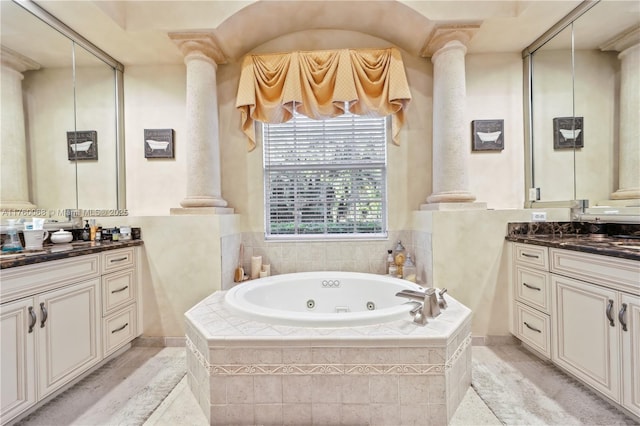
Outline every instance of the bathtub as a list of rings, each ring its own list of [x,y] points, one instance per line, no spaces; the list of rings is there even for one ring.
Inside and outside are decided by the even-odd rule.
[[[408,281],[388,276],[350,272],[304,272],[268,277],[235,286],[226,293],[225,302],[229,310],[242,317],[271,324],[311,327],[349,327],[382,323],[409,317],[408,312],[417,305],[394,295],[404,289],[410,289],[424,291],[422,287]]]
[[[218,291],[206,297],[185,313],[185,319],[188,385],[210,423],[220,425],[243,424],[400,424],[441,425],[449,422],[470,385],[471,379],[471,311],[448,293],[444,295],[448,305],[438,317],[429,319],[425,327],[414,323],[409,311],[415,304],[394,295],[402,289],[420,289],[414,283],[379,275],[339,272],[312,272],[280,275],[242,283],[227,291]]]

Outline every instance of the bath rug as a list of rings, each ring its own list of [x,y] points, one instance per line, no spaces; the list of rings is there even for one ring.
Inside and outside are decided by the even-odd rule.
[[[538,358],[516,344],[506,346],[473,346],[472,387],[504,425],[638,425],[635,421],[598,396],[586,386],[563,372],[551,363]]]
[[[18,423],[25,426],[78,425],[86,426],[113,425],[142,425],[145,421],[170,393],[186,374],[186,353],[184,348],[133,347],[122,355],[110,361]]]

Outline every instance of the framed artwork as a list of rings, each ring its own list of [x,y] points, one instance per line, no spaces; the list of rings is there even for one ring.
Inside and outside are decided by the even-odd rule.
[[[68,160],[98,160],[97,131],[71,131],[67,133],[67,142]]]
[[[145,158],[174,158],[174,150],[173,129],[144,129],[144,148]]]
[[[583,135],[584,137],[583,117],[559,117],[557,118],[553,118],[553,139],[554,149],[575,148],[584,148]]]
[[[472,138],[472,151],[500,151],[504,149],[504,119],[494,119],[492,120],[474,120],[471,122]]]

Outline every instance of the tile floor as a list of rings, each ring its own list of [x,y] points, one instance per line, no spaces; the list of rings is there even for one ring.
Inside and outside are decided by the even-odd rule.
[[[467,391],[450,424],[458,425],[595,424],[639,424],[601,399],[591,391],[567,376],[548,362],[541,361],[517,345],[498,346],[473,346],[473,358],[476,383]],[[171,358],[181,363],[184,358],[184,348],[156,348],[134,347],[118,358],[121,368],[125,362],[128,367],[138,366],[126,373],[120,372],[104,373],[104,366],[18,424],[29,426],[44,424],[50,426],[77,425],[87,426],[110,425],[181,426],[203,426],[207,424],[205,417],[188,387],[185,378],[177,382],[172,391],[165,390],[161,397],[155,401],[155,409],[144,422],[126,410],[132,410],[131,401],[157,387],[158,380],[163,383],[167,381],[163,371]],[[606,412],[605,420],[594,423],[584,418],[583,413],[588,411],[589,406],[599,413]],[[562,404],[558,393],[552,389],[560,389],[571,403]],[[537,393],[534,405],[530,403],[532,391]],[[512,383],[505,382],[507,373],[512,375]],[[91,399],[83,394],[91,389]],[[42,423],[35,419],[46,419]]]

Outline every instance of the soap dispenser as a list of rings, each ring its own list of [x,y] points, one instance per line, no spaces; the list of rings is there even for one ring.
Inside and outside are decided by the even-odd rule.
[[[2,251],[7,252],[14,252],[23,250],[15,225],[16,219],[9,219],[8,222],[7,234],[4,243],[2,247]]]
[[[85,225],[83,229],[82,234],[81,236],[83,241],[89,241],[90,239],[90,229],[89,221],[87,220],[85,220]]]

